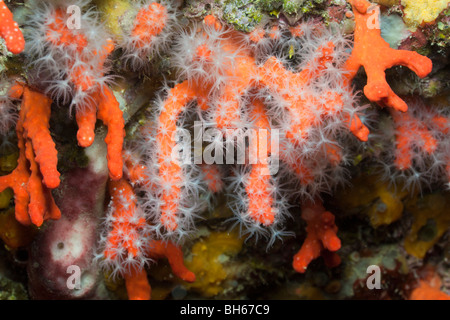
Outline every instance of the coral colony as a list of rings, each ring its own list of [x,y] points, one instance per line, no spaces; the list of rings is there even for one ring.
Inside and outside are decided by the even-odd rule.
[[[394,66],[406,66],[422,79],[432,71],[432,60],[414,51],[393,49],[382,37],[378,22],[379,6],[365,0],[349,0],[355,25],[353,37],[346,36],[339,30],[306,19],[291,26],[257,27],[251,32],[238,31],[212,13],[194,22],[181,25],[176,6],[169,1],[141,1],[133,13],[133,24],[120,39],[110,35],[87,0],[28,1],[33,13],[23,27],[25,38],[4,1],[0,1],[0,36],[12,54],[23,56],[28,71],[24,78],[1,76],[0,133],[4,138],[15,125],[19,154],[15,170],[0,177],[0,190],[13,189],[16,221],[24,225],[46,226],[46,220],[68,221],[76,226],[77,205],[66,215],[62,203],[70,200],[61,196],[71,179],[83,184],[88,175],[109,174],[106,191],[102,196],[88,183],[79,189],[101,205],[105,193],[111,201],[93,221],[95,252],[89,251],[84,258],[112,276],[124,278],[129,299],[151,299],[147,274],[148,266],[156,259],[167,258],[175,276],[192,283],[197,278],[184,264],[181,244],[193,233],[205,210],[217,194],[228,194],[228,206],[234,214],[233,222],[243,237],[255,237],[262,246],[270,246],[291,234],[289,223],[293,205],[301,205],[301,218],[306,222],[306,238],[293,260],[293,269],[304,274],[312,261],[321,256],[330,269],[342,263],[338,252],[342,245],[334,214],[325,209],[321,197],[349,180],[349,166],[359,150],[375,144],[384,146],[382,151],[371,155],[386,179],[399,182],[410,191],[436,184],[449,185],[450,169],[449,109],[433,107],[416,98],[400,98],[387,82],[385,71]],[[113,63],[120,63],[133,72],[149,72],[155,56],[170,55],[170,64],[176,71],[174,82],[167,82],[159,92],[145,123],[126,144],[125,119],[113,87],[115,83]],[[90,155],[88,168],[64,179],[58,171],[58,154],[50,126],[52,108],[66,108],[67,120],[75,114],[77,143]],[[197,149],[213,152],[217,163],[195,161],[196,149],[186,161],[180,161],[181,153],[192,147],[175,138],[181,132],[193,132],[193,122],[214,130]],[[364,104],[362,95],[353,88],[352,81],[363,68],[368,78],[362,94],[374,105]],[[259,155],[257,161],[234,164],[230,151]],[[67,22],[72,14],[66,9],[72,5],[81,9],[80,26],[73,28]],[[381,112],[393,121],[390,130],[383,131],[374,123]],[[92,152],[101,149],[102,139],[106,144],[106,170]],[[245,144],[223,143],[230,131]],[[108,132],[96,137],[96,120],[101,120]],[[295,62],[285,48],[296,48]],[[245,140],[251,132],[256,132],[255,139]],[[226,155],[229,162],[219,161]]]

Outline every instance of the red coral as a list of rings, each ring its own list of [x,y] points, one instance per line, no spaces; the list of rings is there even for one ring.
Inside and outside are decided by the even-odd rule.
[[[16,169],[9,175],[0,177],[0,192],[9,187],[13,189],[15,196],[15,209],[16,219],[24,225],[34,224],[39,227],[45,219],[59,219],[61,213],[55,203],[51,194],[50,189],[56,188],[60,184],[59,173],[57,169],[57,152],[49,131],[49,125],[51,101],[48,97],[21,84],[17,84],[10,89],[10,95],[17,99],[23,97],[18,121],[16,129],[20,153]]]
[[[124,178],[115,181],[110,180],[108,185],[111,198],[111,206],[113,222],[112,227],[108,234],[105,247],[104,255],[106,259],[115,261],[119,264],[124,264],[128,261],[141,264],[133,267],[139,268],[143,267],[145,257],[144,248],[146,245],[145,240],[148,236],[145,229],[147,225],[144,217],[138,209],[137,200],[132,187]],[[127,270],[131,266],[126,266]]]
[[[77,135],[79,145],[83,147],[88,147],[93,143],[95,135],[94,131],[96,120],[100,119],[103,123],[109,129],[105,139],[107,146],[107,156],[109,173],[111,178],[116,180],[122,177],[123,160],[121,155],[122,153],[123,142],[125,135],[123,115],[118,102],[110,88],[106,86],[103,86],[91,94],[92,102],[83,110],[77,110],[76,118],[79,129]]]
[[[171,36],[176,15],[175,8],[171,7],[170,2],[159,3],[147,0],[140,3],[138,10],[133,22],[133,26],[128,34],[125,34],[122,46],[124,50],[123,54],[123,58],[128,65],[128,61],[132,69],[142,71],[146,66],[149,60],[159,54],[161,48],[167,47],[167,41]]]
[[[439,275],[435,270],[433,266],[428,265],[420,271],[418,282],[417,285],[411,293],[408,300],[450,300],[450,296],[444,292],[440,290],[442,285],[442,281]]]
[[[420,283],[418,287],[411,292],[410,300],[450,300],[450,295],[448,295],[440,290],[440,286],[432,286],[428,283],[424,281],[420,281]]]
[[[131,35],[139,41],[135,43],[138,48],[141,48],[146,45],[150,42],[163,31],[167,24],[168,17],[167,8],[159,3],[154,2],[146,6],[141,9],[136,16],[134,26]]]
[[[265,152],[258,156],[258,163],[251,166],[248,180],[245,186],[249,199],[248,208],[248,213],[252,219],[263,225],[270,225],[275,221],[276,210],[273,203],[274,199],[269,164],[269,157],[271,150],[267,147],[266,142],[271,137],[264,137],[262,140],[260,136],[257,143],[250,145],[250,154],[260,152]],[[254,99],[250,117],[255,129],[258,130],[258,135],[266,134],[270,136],[270,123],[263,103],[259,100]]]
[[[17,23],[13,20],[13,16],[12,14],[5,4],[3,0],[0,0],[0,37],[4,39],[8,50],[14,54],[19,54],[24,50],[25,46],[25,41],[22,33]]]
[[[223,190],[224,186],[222,173],[221,173],[220,169],[217,165],[213,164],[210,165],[206,164],[202,164],[200,168],[203,174],[204,178],[209,190],[213,193],[217,193]]]
[[[132,187],[128,181],[123,178],[116,181],[110,180],[109,185],[109,190],[111,195],[112,213],[112,227],[107,236],[103,255],[107,265],[115,264],[114,268],[124,275],[129,299],[134,300],[148,300],[151,296],[151,288],[148,282],[147,275],[144,266],[149,259],[156,259],[167,258],[172,268],[173,273],[183,280],[190,282],[195,281],[195,275],[184,266],[183,259],[183,254],[179,246],[177,246],[170,242],[166,242],[149,240],[151,236],[146,221],[137,204],[137,200]]]
[[[430,59],[415,52],[403,50],[397,50],[390,48],[388,43],[381,36],[381,30],[379,24],[379,6],[374,6],[366,0],[349,0],[352,6],[356,24],[354,35],[354,47],[351,56],[346,63],[346,69],[350,71],[348,78],[350,82],[355,76],[361,66],[363,66],[367,75],[367,84],[364,89],[364,93],[369,100],[375,102],[388,106],[400,111],[406,111],[408,107],[406,103],[392,91],[385,78],[385,70],[397,65],[405,66],[409,68],[422,78],[428,75],[432,69],[432,63]]]
[[[416,98],[406,97],[409,106],[408,111],[403,113],[395,110],[391,110],[391,115],[394,122],[395,146],[395,157],[394,164],[401,174],[405,171],[409,171],[411,175],[403,175],[407,178],[408,184],[418,182],[422,180],[429,182],[431,177],[446,177],[450,180],[450,159],[449,146],[450,142],[447,138],[450,131],[450,117],[447,109],[437,104],[432,107],[428,106],[421,100]]]
[[[286,137],[295,145],[301,144],[308,136],[309,131],[328,117],[339,116],[343,118],[353,134],[362,140],[367,140],[368,130],[355,113],[351,114],[342,110],[343,101],[340,94],[330,91],[320,97],[312,92],[304,92],[298,96],[291,88],[304,88],[317,79],[332,61],[334,45],[331,41],[318,49],[313,61],[300,72],[294,73],[287,70],[280,61],[272,57],[262,66],[257,63],[252,53],[242,48],[239,33],[223,27],[216,18],[210,15],[204,18],[204,42],[199,44],[194,51],[193,64],[200,64],[192,69],[205,67],[204,73],[178,84],[172,89],[161,107],[156,134],[157,159],[161,190],[160,223],[169,233],[177,230],[180,217],[180,208],[182,185],[185,178],[181,166],[174,161],[170,161],[176,142],[173,138],[176,131],[178,118],[189,102],[196,99],[201,110],[208,110],[211,104],[217,107],[213,111],[213,120],[219,129],[223,130],[240,128],[242,111],[241,97],[253,90],[262,92],[267,89],[282,96],[291,115]],[[267,226],[274,222],[276,213],[270,205],[272,201],[262,202],[270,206],[261,210],[262,205],[254,193],[247,192],[251,202],[250,215],[255,221]],[[253,188],[261,176],[260,167],[255,167],[252,172],[251,181],[247,191]],[[269,187],[270,176],[258,186],[258,190],[268,196],[272,192],[265,189]],[[292,164],[295,170],[305,172],[309,170],[294,160]],[[258,125],[270,130],[266,119]],[[218,96],[210,93],[220,86]],[[226,55],[235,58],[231,61],[227,61]],[[258,113],[265,117],[265,111]],[[255,107],[262,105],[260,100]],[[217,79],[223,83],[214,83]],[[214,61],[219,58],[220,64]]]
[[[302,217],[307,223],[306,232],[307,230],[307,236],[300,250],[294,257],[293,266],[296,271],[300,273],[304,273],[311,261],[322,255],[328,267],[334,267],[340,264],[341,260],[339,256],[335,252],[341,248],[341,242],[337,235],[338,228],[335,224],[335,218],[333,214],[325,210],[325,208],[317,199],[315,203],[305,203],[302,207]]]
[[[391,114],[395,123],[396,129],[396,143],[395,164],[398,169],[403,170],[410,168],[412,166],[412,162],[415,146],[420,146],[426,153],[431,154],[436,150],[438,142],[427,127],[425,123],[417,119],[413,118],[409,112],[403,113],[396,111],[392,111]]]
[[[160,220],[163,226],[168,230],[173,231],[177,229],[178,225],[176,216],[178,209],[178,205],[181,191],[179,186],[182,182],[183,177],[181,167],[173,161],[169,161],[172,157],[172,150],[176,147],[176,142],[173,138],[175,135],[177,127],[176,123],[178,115],[181,113],[187,103],[194,97],[198,97],[206,102],[207,92],[207,88],[202,88],[198,86],[190,86],[186,80],[185,82],[176,85],[171,91],[169,97],[165,102],[165,112],[160,113],[159,120],[160,126],[157,132],[156,139],[160,148],[158,156],[159,172],[162,183],[165,187],[161,196],[163,203],[161,207],[161,215]],[[204,108],[207,105],[203,104]]]
[[[91,49],[97,44],[91,44],[87,35],[81,32],[69,29],[66,23],[66,14],[63,9],[59,8],[52,11],[53,19],[48,25],[45,37],[48,42],[57,47],[63,48],[68,52],[64,53],[68,60],[68,76],[77,91],[82,93],[83,98],[77,106],[76,118],[79,129],[77,135],[79,146],[88,147],[93,143],[95,135],[94,131],[96,120],[100,119],[109,128],[105,141],[108,147],[107,154],[109,171],[111,179],[120,179],[122,175],[123,162],[121,157],[124,135],[124,124],[123,115],[118,102],[110,88],[102,83],[99,78],[104,76],[104,65],[107,58],[114,49],[114,44],[111,39],[107,39],[100,49]]]
[[[89,91],[94,85],[97,77],[102,76],[99,71],[103,70],[103,66],[108,56],[114,49],[114,42],[110,39],[106,39],[105,43],[100,50],[95,50],[90,48],[91,44],[89,42],[88,36],[83,33],[73,29],[69,29],[66,22],[68,18],[64,9],[59,8],[54,11],[49,19],[52,23],[48,23],[46,32],[45,39],[54,46],[67,49],[68,54],[72,55],[68,60],[68,65],[69,77],[78,90],[85,91]]]
[[[148,255],[155,259],[167,258],[174,274],[181,279],[188,282],[195,282],[195,275],[184,266],[183,257],[183,253],[179,247],[171,243],[165,243],[161,241],[153,241],[148,250]],[[130,300],[150,300],[151,296],[151,288],[147,276],[147,272],[143,269],[141,270],[133,270],[124,276],[126,284],[127,293]]]

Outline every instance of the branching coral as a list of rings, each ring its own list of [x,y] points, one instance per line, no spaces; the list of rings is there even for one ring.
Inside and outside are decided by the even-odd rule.
[[[111,196],[110,212],[106,221],[107,226],[106,230],[107,234],[102,241],[103,252],[98,255],[102,259],[101,263],[104,267],[112,270],[112,275],[119,274],[124,276],[129,298],[133,300],[143,300],[150,299],[151,289],[147,279],[147,274],[144,268],[153,259],[167,258],[175,275],[184,280],[190,282],[195,281],[195,275],[186,268],[183,263],[183,255],[181,249],[172,243],[152,240],[151,231],[137,203],[137,198],[131,185],[126,179],[123,178],[117,181],[110,180],[109,189]]]
[[[423,187],[429,187],[433,183],[443,183],[448,185],[450,178],[450,140],[448,136],[450,128],[450,116],[447,108],[438,102],[433,105],[417,98],[408,97],[404,99],[409,105],[408,111],[404,113],[394,110],[390,111],[392,122],[381,119],[379,127],[374,133],[375,140],[382,144],[384,150],[376,159],[380,164],[385,174],[386,178],[392,181],[402,181],[406,189],[414,189],[419,190]],[[391,149],[393,140],[395,149]]]
[[[431,108],[411,99],[409,101],[409,110],[407,103],[393,92],[385,78],[385,70],[396,65],[401,65],[409,68],[422,78],[428,75],[432,69],[432,63],[430,59],[415,52],[391,49],[381,36],[379,17],[380,11],[379,6],[372,6],[367,0],[351,0],[356,23],[353,51],[345,66],[350,71],[348,80],[353,79],[360,67],[364,67],[368,79],[364,91],[366,97],[370,100],[389,107],[391,116],[394,122],[394,131],[396,148],[394,156],[383,157],[380,161],[385,169],[390,169],[390,163],[394,163],[396,171],[388,170],[386,175],[393,180],[402,178],[405,187],[419,188],[424,182],[428,184],[448,175],[449,162],[448,141],[445,137],[449,130],[449,119],[444,109],[439,107]],[[392,138],[384,128],[377,136],[384,140]]]
[[[353,79],[361,66],[363,66],[367,75],[368,80],[364,90],[366,97],[370,100],[403,112],[408,108],[405,102],[394,93],[388,84],[385,78],[385,70],[394,66],[399,65],[406,66],[415,72],[418,76],[423,78],[431,72],[432,68],[432,63],[430,59],[415,52],[403,50],[397,50],[390,48],[388,43],[381,36],[381,32],[379,18],[379,6],[373,6],[368,0],[348,0],[352,5],[356,25],[354,35],[354,47],[351,56],[346,63],[345,68],[350,71],[349,76],[349,80]]]
[[[109,181],[109,190],[111,195],[110,212],[105,223],[111,226],[106,237],[104,247],[104,260],[102,263],[113,269],[115,273],[126,273],[133,269],[142,269],[148,261],[145,250],[148,247],[151,236],[142,212],[137,204],[137,200],[132,187],[124,178],[117,181]]]
[[[24,50],[25,46],[25,41],[21,31],[17,23],[13,20],[13,16],[11,12],[7,7],[3,0],[0,0],[0,38],[3,38],[5,40],[7,49],[14,54],[19,54]]]
[[[49,131],[49,125],[51,100],[44,95],[31,89],[23,84],[18,83],[10,88],[10,95],[17,99],[22,98],[22,102],[18,121],[16,129],[20,153],[17,167],[11,174],[0,177],[0,192],[9,187],[13,189],[15,196],[15,209],[16,219],[23,224],[28,225],[32,223],[40,227],[45,219],[56,219],[60,218],[60,212],[53,199],[50,190],[56,188],[60,184],[59,175],[56,167],[57,163],[57,152]]]
[[[162,2],[144,1],[135,16],[132,28],[125,38],[121,45],[124,49],[124,53],[123,57],[131,66],[135,70],[148,66],[148,60],[163,52],[168,43],[168,40],[172,34],[176,14],[175,10],[170,2]]]
[[[304,55],[305,62],[302,71],[295,73],[285,69],[282,59],[270,58],[262,65],[256,62],[253,52],[241,45],[247,41],[242,34],[224,27],[212,16],[206,16],[202,26],[196,26],[181,36],[176,46],[175,64],[181,69],[181,75],[188,79],[169,90],[166,100],[160,102],[155,127],[145,141],[152,141],[153,148],[149,149],[147,166],[151,176],[159,177],[146,190],[149,199],[146,203],[147,209],[155,218],[155,228],[161,228],[171,234],[184,231],[190,226],[196,207],[190,207],[187,198],[198,195],[200,184],[193,179],[196,169],[179,161],[172,156],[177,144],[175,136],[184,112],[190,111],[186,106],[192,101],[196,101],[206,121],[223,132],[233,130],[242,136],[248,128],[270,130],[277,129],[282,132],[281,152],[272,151],[263,155],[262,165],[245,166],[240,173],[234,173],[234,184],[240,203],[235,207],[240,219],[253,232],[264,226],[276,226],[283,221],[283,214],[287,214],[282,204],[286,202],[278,184],[279,178],[269,175],[263,178],[262,171],[266,171],[275,157],[280,157],[291,169],[285,171],[294,172],[304,185],[311,185],[313,195],[320,190],[320,184],[329,167],[337,168],[344,158],[336,138],[343,133],[345,123],[358,138],[363,140],[367,138],[368,131],[357,116],[358,109],[353,107],[354,95],[343,86],[344,70],[339,69],[346,41],[338,36],[334,42],[330,41],[331,35],[324,30],[313,30],[307,37],[310,42]],[[246,190],[241,188],[241,182],[245,185]]]
[[[105,140],[108,150],[107,155],[109,172],[112,179],[119,179],[122,175],[122,169],[123,163],[122,159],[119,155],[122,153],[123,141],[125,135],[123,115],[119,107],[119,104],[110,88],[103,86],[96,92],[92,93],[93,104],[90,104],[85,110],[77,111],[76,117],[79,128],[77,135],[79,145],[83,147],[88,147],[93,143],[95,134],[94,132],[96,119],[100,119],[108,128],[108,132]]]
[[[114,49],[114,45],[112,41],[98,23],[98,19],[95,13],[88,11],[80,17],[81,24],[79,28],[69,27],[70,15],[66,13],[69,4],[63,1],[32,3],[32,7],[35,11],[27,29],[28,46],[26,52],[36,73],[31,79],[43,86],[44,91],[53,97],[56,102],[64,104],[70,101],[76,110],[76,117],[79,128],[77,136],[79,145],[83,147],[90,146],[94,140],[94,131],[96,119],[100,119],[108,128],[108,134],[106,140],[108,147],[108,164],[111,179],[121,179],[123,165],[121,156],[124,134],[124,120],[118,103],[111,89],[107,86],[107,82],[111,80],[107,73],[107,58]],[[88,2],[80,0],[77,4],[82,11]]]
[[[333,214],[325,210],[320,201],[316,200],[315,203],[305,203],[302,207],[302,217],[307,223],[307,236],[300,250],[294,257],[293,266],[296,271],[302,273],[306,271],[307,267],[311,261],[317,258],[322,254],[323,257],[327,266],[331,268],[340,264],[341,260],[339,256],[335,252],[341,248],[341,241],[336,235],[338,229],[334,222],[335,219]]]
[[[448,114],[430,108],[410,106],[393,92],[386,80],[385,70],[397,65],[407,66],[421,78],[432,72],[431,60],[414,52],[393,49],[382,39],[378,23],[379,7],[365,0],[351,0],[356,26],[352,53],[350,40],[337,31],[307,22],[283,29],[273,25],[269,32],[258,26],[249,36],[225,26],[212,15],[205,16],[203,23],[193,23],[173,37],[176,12],[169,3],[145,1],[131,14],[133,23],[119,44],[125,61],[136,71],[147,66],[149,61],[170,45],[168,39],[174,38],[170,60],[179,81],[160,94],[142,141],[134,142],[145,164],[141,164],[132,152],[122,153],[124,122],[119,103],[110,87],[109,56],[116,46],[101,26],[94,11],[86,10],[87,0],[75,1],[83,12],[80,26],[73,28],[68,25],[67,0],[56,0],[44,3],[30,0],[34,12],[29,22],[26,56],[30,69],[28,76],[30,86],[15,84],[10,91],[11,98],[23,100],[16,129],[20,153],[17,168],[9,175],[0,177],[0,191],[10,187],[15,194],[17,220],[24,224],[41,225],[45,219],[59,219],[60,213],[49,191],[59,185],[59,174],[56,169],[57,153],[49,131],[50,106],[53,99],[57,105],[74,109],[78,126],[77,140],[80,146],[89,147],[94,142],[96,121],[100,120],[109,128],[106,136],[110,201],[97,256],[102,266],[125,278],[130,299],[149,299],[151,291],[145,267],[154,259],[167,257],[175,275],[186,281],[194,281],[196,276],[184,266],[181,248],[168,240],[180,240],[194,228],[194,220],[204,209],[205,195],[226,190],[232,199],[229,203],[243,232],[268,237],[269,245],[286,234],[285,227],[291,201],[302,201],[302,217],[307,223],[305,242],[294,258],[293,268],[303,274],[311,261],[322,255],[330,268],[341,262],[336,252],[341,246],[334,215],[323,208],[319,195],[346,181],[346,167],[351,157],[352,147],[358,140],[367,141],[369,133],[359,100],[350,84],[362,66],[368,76],[364,92],[368,100],[387,106],[394,122],[395,156],[390,157],[397,169],[429,168],[428,177],[441,175],[445,166],[449,176]],[[0,33],[13,53],[21,52],[21,33],[4,3],[0,0]],[[190,124],[198,119],[207,140],[194,142],[194,157],[190,156],[191,140],[186,141],[182,129],[197,129]],[[15,121],[11,99],[0,100],[2,114],[9,116],[0,124],[2,134]],[[217,163],[197,162],[200,153],[211,152]],[[218,167],[225,159],[230,166]]]
[[[414,160],[415,164],[421,166],[420,162],[426,160],[428,155],[434,154],[436,159],[435,163],[427,164],[431,170],[438,170],[444,167],[448,169],[442,171],[447,173],[447,177],[450,177],[448,170],[450,163],[449,155],[446,151],[448,148],[445,137],[450,131],[450,120],[444,109],[439,110],[433,109],[418,101],[413,101],[411,105],[413,106],[412,111],[405,113],[400,113],[392,110],[391,114],[396,128],[396,145],[395,164],[398,169],[403,170],[411,168]],[[418,149],[424,152],[422,156],[415,154]]]
[[[378,11],[370,12],[370,2],[362,0],[352,1],[356,24],[354,48],[348,60],[345,53],[347,40],[318,27],[299,26],[291,32],[302,50],[299,54],[302,64],[293,72],[288,69],[288,59],[271,57],[261,64],[257,52],[263,50],[257,44],[275,33],[257,29],[249,37],[225,27],[211,15],[206,16],[202,26],[195,26],[181,35],[175,45],[174,63],[181,71],[180,76],[187,79],[168,90],[167,98],[159,102],[154,127],[145,141],[152,144],[151,151],[146,153],[149,176],[158,178],[143,186],[147,196],[144,206],[160,236],[177,234],[181,238],[190,227],[196,213],[198,201],[191,201],[203,191],[196,167],[184,162],[173,151],[180,145],[177,141],[178,128],[185,126],[190,114],[221,131],[210,140],[218,155],[226,133],[233,129],[237,136],[246,136],[250,130],[256,130],[258,141],[262,130],[270,140],[276,128],[280,145],[278,151],[272,150],[262,143],[250,140],[246,154],[261,153],[257,163],[246,163],[233,171],[229,178],[229,190],[236,200],[230,204],[236,214],[238,223],[243,224],[245,232],[270,234],[270,243],[285,233],[282,226],[288,214],[288,193],[314,198],[322,191],[329,191],[333,185],[343,181],[344,172],[341,166],[347,159],[349,151],[340,146],[340,141],[347,139],[345,128],[362,141],[367,140],[369,131],[358,116],[360,109],[354,107],[355,98],[350,90],[350,82],[363,65],[368,75],[368,83],[364,91],[369,100],[392,107],[394,112],[407,110],[407,105],[390,88],[385,79],[385,70],[395,65],[406,65],[423,78],[431,71],[431,60],[413,52],[391,49],[381,37],[379,27],[370,25],[369,20],[375,17],[376,23]],[[322,250],[314,250],[304,264],[296,270],[303,270]],[[279,172],[274,175],[271,171],[278,160],[282,162]],[[195,100],[199,109],[192,114],[188,104]],[[294,187],[282,185],[282,181],[293,181],[299,181]],[[226,152],[237,147],[233,144],[225,146]],[[336,263],[337,259],[333,254],[330,260]],[[339,249],[336,239],[333,250]]]

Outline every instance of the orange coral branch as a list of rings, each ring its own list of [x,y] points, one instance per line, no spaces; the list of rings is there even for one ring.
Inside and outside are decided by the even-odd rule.
[[[154,2],[148,5],[147,7],[143,7],[138,13],[135,18],[134,27],[132,31],[132,37],[138,39],[135,44],[138,48],[142,47],[151,43],[154,37],[160,34],[166,25],[166,20],[168,19],[166,7],[158,3]]]
[[[114,42],[110,39],[106,39],[105,43],[100,50],[88,49],[88,35],[70,30],[66,23],[66,12],[60,8],[54,11],[51,23],[47,25],[46,40],[55,46],[66,48],[68,57],[68,77],[78,91],[83,92],[84,100],[77,106],[76,119],[79,129],[77,135],[77,139],[80,146],[87,147],[93,143],[95,135],[95,124],[98,117],[108,128],[108,133],[105,140],[108,148],[107,155],[110,178],[116,180],[121,179],[123,166],[122,157],[122,150],[124,134],[124,121],[122,112],[119,108],[119,104],[110,88],[98,81],[98,77],[103,77],[105,60],[114,49]]]
[[[139,240],[142,230],[146,225],[145,218],[137,212],[137,207],[136,198],[132,186],[124,179],[118,180],[110,180],[108,186],[111,197],[111,202],[113,210],[114,223],[112,229],[109,233],[105,253],[106,258],[113,259],[122,258],[116,256],[122,253],[131,259],[144,255]],[[121,248],[125,251],[119,251],[118,248]]]
[[[317,199],[315,203],[307,203],[302,206],[302,217],[307,223],[306,232],[307,230],[307,236],[300,250],[294,257],[293,266],[296,271],[300,273],[304,273],[311,261],[317,258],[322,254],[328,267],[334,267],[339,265],[341,261],[339,256],[335,252],[341,248],[341,242],[337,235],[338,227],[334,224],[335,219],[333,214],[325,210],[325,208]]]
[[[441,279],[432,266],[428,266],[421,272],[425,274],[423,274],[418,282],[418,286],[411,292],[409,299],[412,300],[450,300],[450,295],[445,293],[440,290],[442,283]]]
[[[22,96],[22,104],[16,129],[18,139],[19,155],[18,164],[15,170],[9,175],[0,177],[0,192],[9,187],[13,189],[15,196],[15,206],[16,220],[25,225],[34,224],[40,227],[45,219],[59,219],[61,214],[55,203],[49,189],[56,188],[59,184],[59,173],[57,169],[57,152],[49,132],[49,125],[51,100],[40,93],[36,92],[21,84],[17,84],[11,88],[10,95],[16,98]]]
[[[97,118],[97,111],[95,106],[91,104],[82,109],[76,112],[76,119],[78,126],[77,138],[78,144],[82,147],[89,147],[93,143],[95,136],[95,126]]]
[[[129,273],[124,276],[126,288],[129,300],[151,300],[151,287],[148,281],[147,276],[147,272],[143,269],[141,270],[133,270]]]
[[[262,100],[254,99],[251,113],[251,121],[253,121],[254,129],[258,130],[257,142],[250,145],[250,149],[249,153],[256,157],[257,163],[252,165],[248,180],[246,184],[246,191],[249,201],[248,207],[248,212],[252,219],[265,226],[270,225],[274,222],[276,210],[273,207],[273,203],[271,177],[269,166],[269,161],[268,156],[271,151],[267,144],[270,139],[270,124]],[[265,139],[260,135],[267,132]]]
[[[151,293],[151,288],[148,282],[147,275],[143,264],[138,264],[145,259],[156,259],[167,258],[175,275],[185,281],[191,282],[195,281],[195,275],[184,266],[183,257],[183,253],[179,247],[169,242],[155,241],[145,241],[150,236],[144,232],[147,225],[145,218],[139,214],[136,197],[132,187],[128,181],[124,179],[116,181],[110,180],[109,185],[109,190],[111,195],[113,212],[113,227],[108,235],[104,253],[105,258],[111,260],[115,260],[124,267],[130,262],[129,269],[124,271],[127,291],[130,299],[137,300],[146,300],[150,299]],[[133,263],[139,263],[134,266]]]
[[[8,9],[3,0],[0,0],[0,37],[4,39],[8,50],[14,54],[19,54],[24,50],[25,46],[25,41],[22,33],[19,28],[18,24],[13,20],[13,16],[10,10]]]
[[[174,139],[176,131],[176,123],[180,113],[188,102],[196,98],[205,98],[207,95],[207,91],[196,86],[190,86],[187,80],[181,84],[177,84],[174,88],[170,90],[169,97],[164,103],[164,110],[159,117],[159,125],[156,138],[159,154],[158,153],[159,172],[162,183],[165,187],[163,189],[162,199],[164,203],[161,207],[161,215],[160,220],[162,224],[167,230],[172,231],[176,230],[178,226],[176,214],[178,209],[178,203],[180,196],[180,185],[182,181],[182,171],[180,166],[174,161],[172,161],[172,152],[176,145],[176,139]]]
[[[405,66],[409,68],[422,78],[428,75],[432,69],[432,63],[430,59],[415,52],[403,50],[397,50],[390,48],[388,43],[381,36],[381,30],[379,26],[379,6],[372,7],[372,4],[366,0],[349,0],[352,6],[356,24],[354,35],[354,47],[351,55],[346,63],[345,68],[349,70],[348,81],[352,80],[358,71],[360,67],[364,67],[367,77],[367,84],[364,89],[364,93],[369,100],[388,106],[400,111],[406,111],[408,107],[406,103],[392,91],[385,78],[385,70],[397,65]]]
[[[119,103],[115,97],[111,89],[104,85],[94,96],[98,104],[98,109],[97,116],[108,128],[108,132],[104,142],[107,144],[107,156],[109,173],[112,180],[121,179],[123,166],[122,154],[123,142],[125,135],[123,114],[119,107]]]
[[[155,259],[167,258],[174,274],[181,279],[188,282],[195,282],[195,275],[185,267],[183,260],[183,253],[179,247],[171,243],[165,243],[161,241],[154,241],[149,245],[148,252],[148,256]],[[130,300],[150,300],[151,296],[151,287],[147,278],[147,272],[143,269],[141,270],[132,270],[132,272],[125,275],[125,280],[128,296]]]
[[[186,268],[184,264],[183,257],[183,253],[180,247],[170,242],[156,241],[152,241],[148,248],[147,255],[151,258],[156,259],[167,258],[174,274],[181,279],[188,282],[195,282],[195,274]]]
[[[111,179],[116,180],[120,179],[122,176],[123,163],[122,156],[123,141],[125,136],[123,115],[118,102],[110,88],[106,86],[102,86],[99,90],[91,94],[93,102],[89,104],[83,109],[77,110],[76,115],[77,124],[79,128],[77,134],[78,144],[83,147],[88,147],[93,143],[95,135],[95,124],[98,117],[108,128],[108,132],[105,141],[107,145],[107,155],[109,174]]]
[[[31,145],[36,156],[35,160],[39,165],[40,170],[43,176],[43,182],[47,187],[52,189],[58,187],[60,182],[59,178],[60,174],[57,170],[57,152],[49,130],[49,123],[51,111],[50,107],[52,102],[49,98],[42,94],[25,87],[23,94],[20,115],[23,126],[23,133],[24,137],[32,142]]]
[[[407,169],[411,167],[414,150],[414,146],[420,146],[426,153],[431,154],[436,150],[438,142],[424,123],[412,117],[409,113],[410,112],[404,113],[392,110],[391,114],[395,123],[396,129],[396,143],[395,164],[398,169],[403,170]]]

